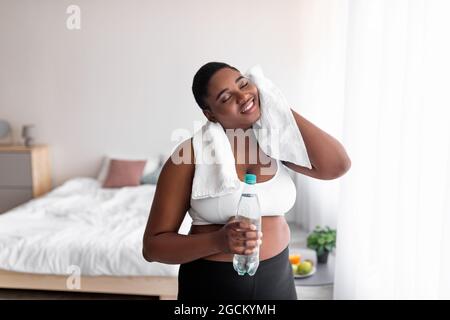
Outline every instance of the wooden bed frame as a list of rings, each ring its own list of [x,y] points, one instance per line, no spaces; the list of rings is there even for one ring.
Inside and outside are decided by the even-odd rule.
[[[148,276],[81,276],[80,281],[80,289],[69,289],[66,283],[69,276],[59,275],[49,275],[15,272],[0,269],[0,288],[16,289],[39,290],[98,293],[121,294],[155,296],[162,300],[177,300],[178,283],[176,277]]]

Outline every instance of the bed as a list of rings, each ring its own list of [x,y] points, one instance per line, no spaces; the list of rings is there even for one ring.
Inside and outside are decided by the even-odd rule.
[[[96,179],[80,177],[69,180],[44,196],[30,201],[5,213],[0,216],[0,288],[10,288],[91,292],[158,296],[161,299],[175,299],[177,294],[177,277],[179,266],[145,261],[142,255],[142,238],[156,186],[151,184],[113,189],[101,188],[100,182]],[[187,235],[192,220],[187,213],[179,232]]]

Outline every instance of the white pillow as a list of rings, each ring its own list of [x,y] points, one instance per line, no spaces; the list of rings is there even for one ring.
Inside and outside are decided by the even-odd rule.
[[[150,156],[144,157],[140,156],[118,155],[105,155],[102,161],[102,163],[97,179],[99,182],[103,183],[106,179],[109,169],[110,159],[127,160],[147,160],[145,167],[143,171],[142,176],[143,176],[156,170],[159,165],[160,160],[160,156]]]

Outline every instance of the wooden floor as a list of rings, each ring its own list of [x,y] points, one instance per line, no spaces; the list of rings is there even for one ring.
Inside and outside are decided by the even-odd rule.
[[[159,300],[158,297],[134,295],[110,294],[90,293],[68,292],[51,291],[31,290],[3,289],[0,289],[0,300]]]

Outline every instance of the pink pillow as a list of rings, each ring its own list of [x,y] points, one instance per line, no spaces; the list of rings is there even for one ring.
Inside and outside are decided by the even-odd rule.
[[[111,159],[109,168],[107,176],[103,184],[103,188],[117,188],[129,186],[136,186],[140,185],[140,179],[142,175],[144,168],[146,164],[146,160],[121,160]]]

